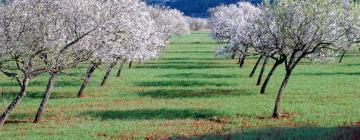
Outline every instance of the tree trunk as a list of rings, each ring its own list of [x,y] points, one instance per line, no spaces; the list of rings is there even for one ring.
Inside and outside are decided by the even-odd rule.
[[[288,83],[288,81],[291,75],[291,72],[289,71],[287,71],[284,79],[278,93],[275,103],[275,105],[272,117],[275,118],[279,118],[281,115],[281,104],[282,98],[284,94],[285,89]]]
[[[275,61],[275,63],[267,76],[267,77],[264,82],[261,88],[261,89],[260,93],[263,94],[265,93],[267,86],[272,76],[276,69],[282,62],[277,61],[276,63]]]
[[[43,112],[44,112],[49,100],[52,92],[52,90],[54,86],[56,79],[57,76],[55,72],[54,74],[51,74],[49,79],[48,82],[47,87],[45,91],[44,96],[41,103],[39,107],[36,115],[34,121],[34,123],[37,123],[41,121],[41,119]]]
[[[127,60],[123,60],[121,64],[120,63],[120,67],[117,73],[117,77],[120,77],[122,70],[123,67],[126,61]]]
[[[342,63],[342,61],[344,57],[346,54],[346,52],[343,52],[340,58],[339,63]]]
[[[243,68],[244,64],[245,64],[246,54],[241,54],[240,59],[239,57],[240,61],[239,59],[240,63],[239,64],[240,68]]]
[[[133,67],[132,66],[132,62],[134,61],[130,61],[129,64],[129,68]]]
[[[91,77],[93,73],[96,69],[97,65],[92,63],[93,64],[90,64],[85,76],[83,83],[78,93],[78,98],[84,97],[84,91],[86,87],[91,79]]]
[[[255,73],[257,68],[261,61],[263,57],[264,56],[260,56],[255,65],[252,71],[249,76],[249,77],[253,77]]]
[[[268,59],[267,56],[264,60],[260,73],[257,81],[257,86],[259,86],[260,85],[262,81],[263,75],[265,71]]]
[[[117,63],[115,62],[113,63],[111,63],[109,67],[107,69],[105,73],[105,75],[102,81],[100,86],[104,86],[106,84],[107,80],[111,73],[113,68],[115,67]]]
[[[6,120],[12,111],[16,106],[22,99],[26,94],[26,92],[28,85],[29,79],[25,78],[22,82],[22,85],[20,90],[17,96],[13,101],[6,109],[0,117],[0,126],[1,128],[4,124]]]

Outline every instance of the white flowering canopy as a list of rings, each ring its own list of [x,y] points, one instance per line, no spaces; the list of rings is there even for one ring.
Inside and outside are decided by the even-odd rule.
[[[164,44],[162,40],[157,38],[159,35],[157,33],[155,23],[151,18],[150,14],[146,12],[146,7],[145,3],[135,0],[131,1],[125,0],[112,0],[114,1],[97,2],[99,6],[99,13],[102,13],[99,20],[101,24],[98,26],[96,31],[88,38],[87,42],[93,45],[88,46],[98,46],[96,47],[91,47],[93,53],[92,56],[92,61],[101,61],[106,63],[111,62],[117,61],[119,59],[130,59],[128,60],[137,59],[147,59],[153,57],[159,52],[155,48]]]
[[[157,27],[157,31],[163,34],[163,39],[167,40],[173,35],[180,35],[189,34],[190,32],[190,27],[189,23],[187,23],[186,17],[179,11],[175,9],[170,9],[163,7],[154,6],[150,6],[149,5],[148,10],[152,18],[156,23]]]
[[[218,48],[217,53],[218,55],[222,55],[224,56],[230,53],[236,52],[245,53],[247,48],[252,46],[254,25],[255,22],[258,18],[261,10],[257,7],[248,2],[242,2],[226,6],[220,6],[212,10],[212,15],[209,20],[211,29],[212,30],[212,34],[215,39],[223,40],[227,40],[229,42],[226,46]]]

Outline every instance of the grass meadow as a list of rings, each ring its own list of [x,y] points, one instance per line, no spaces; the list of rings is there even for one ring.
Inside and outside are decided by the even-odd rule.
[[[0,139],[24,139],[28,140],[51,139],[212,139],[337,139],[360,139],[360,52],[357,51],[347,55],[341,64],[334,62],[322,64],[304,61],[296,69],[291,78],[282,103],[282,108],[287,117],[280,119],[271,119],[276,95],[284,75],[283,67],[280,67],[269,84],[265,95],[260,95],[259,89],[256,85],[256,78],[249,78],[249,74],[257,58],[253,56],[247,60],[245,68],[240,69],[234,60],[228,60],[215,57],[214,53],[215,47],[220,45],[210,38],[207,32],[201,31],[189,35],[172,38],[171,45],[165,49],[159,59],[147,62],[143,64],[134,63],[132,69],[124,68],[121,78],[115,78],[116,69],[105,87],[99,87],[105,69],[97,70],[89,86],[86,90],[86,97],[80,99],[76,98],[81,83],[81,79],[87,68],[86,66],[66,71],[60,75],[45,114],[41,123],[37,124],[32,123],[44,92],[48,76],[45,74],[32,80],[27,95],[13,112],[4,127],[0,129]],[[0,112],[8,105],[16,95],[19,89],[15,80],[0,74]]]

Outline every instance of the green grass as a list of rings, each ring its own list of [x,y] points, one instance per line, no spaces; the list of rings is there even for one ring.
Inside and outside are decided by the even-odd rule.
[[[116,70],[112,75],[107,86],[100,88],[99,86],[104,70],[97,70],[86,92],[86,98],[80,99],[75,98],[81,82],[81,76],[86,72],[86,67],[66,71],[70,76],[63,74],[59,78],[42,123],[36,124],[31,123],[41,99],[47,80],[47,75],[42,75],[31,82],[28,94],[14,111],[5,125],[0,131],[0,139],[28,139],[143,139],[174,138],[215,139],[225,138],[242,139],[354,139],[359,138],[359,129],[355,128],[355,124],[360,121],[360,61],[359,52],[351,53],[344,59],[344,63],[312,64],[305,62],[299,65],[291,78],[283,100],[283,111],[290,116],[283,119],[272,119],[271,116],[276,94],[284,74],[283,66],[276,73],[268,87],[268,92],[263,96],[259,94],[259,88],[255,84],[257,79],[248,77],[256,58],[250,58],[243,69],[238,68],[235,60],[225,60],[214,57],[214,47],[221,45],[211,40],[206,32],[195,32],[188,36],[174,37],[170,46],[164,50],[159,59],[143,64],[136,64],[130,69],[126,68],[121,78],[115,78]],[[18,90],[15,80],[0,75],[0,107],[5,108],[15,96]]]

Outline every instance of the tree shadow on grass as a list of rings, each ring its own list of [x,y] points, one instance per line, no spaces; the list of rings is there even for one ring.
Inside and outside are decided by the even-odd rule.
[[[165,78],[186,78],[197,79],[199,78],[210,79],[229,78],[239,78],[239,76],[235,75],[228,75],[216,74],[212,74],[196,73],[183,73],[179,74],[172,74],[162,75],[158,77]]]
[[[172,57],[170,58],[160,58],[160,60],[167,61],[182,61],[186,60],[191,61],[205,61],[218,60],[222,60],[219,58],[191,58],[187,57],[189,58],[181,57]]]
[[[216,64],[218,65],[212,64],[214,65],[202,64],[191,63],[182,65],[176,64],[170,64],[162,65],[158,64],[150,65],[144,65],[136,66],[133,68],[142,69],[213,69],[230,68],[235,66],[221,65]]]
[[[320,73],[300,73],[294,75],[310,76],[353,76],[360,75],[360,72],[324,72]]]
[[[218,86],[216,87],[225,86],[230,86],[235,84],[230,84],[222,82],[209,82],[205,81],[189,80],[163,80],[161,81],[148,81],[135,83],[135,86],[150,87],[188,87],[205,86]]]
[[[208,134],[200,136],[188,137],[180,136],[170,137],[169,139],[175,140],[194,139],[199,139],[203,140],[212,139],[226,139],[256,140],[309,140],[313,139],[320,140],[360,140],[360,127],[356,126],[346,127],[336,127],[332,128],[320,127],[302,126],[304,127],[297,127],[293,128],[289,127],[273,128],[267,128],[247,130],[243,132],[238,132],[227,134]]]
[[[164,108],[160,109],[148,109],[126,110],[116,110],[94,111],[89,111],[81,114],[85,116],[90,116],[95,118],[99,118],[102,120],[117,120],[115,119],[124,120],[158,120],[187,119],[206,119],[211,118],[215,116],[220,116],[222,115],[212,110],[204,109],[167,109]]]
[[[56,80],[55,87],[80,87],[81,83],[80,82],[68,81],[64,81],[58,80],[57,82]],[[30,87],[44,87],[44,90],[47,85],[47,81],[43,81],[33,80],[35,81],[30,81],[29,86]],[[12,82],[8,81],[10,82],[2,82],[0,83],[0,87],[19,87],[18,83],[16,82]]]
[[[152,62],[144,64],[146,65],[170,65],[174,64],[185,65],[196,65],[194,64],[199,65],[220,65],[223,63],[219,63],[211,61],[209,62],[210,61],[204,62],[196,62],[180,61],[166,61],[164,62]]]
[[[254,93],[249,90],[237,90],[213,89],[203,89],[199,90],[157,90],[142,92],[138,93],[138,96],[148,97],[157,98],[188,98],[207,97],[207,98],[223,96],[248,96],[255,95],[255,93]]]
[[[352,67],[356,67],[360,66],[360,64],[344,64],[341,66]]]
[[[53,92],[51,95],[50,99],[60,99],[75,98],[76,96],[76,94],[75,93],[63,92]],[[1,93],[0,96],[0,101],[3,100],[14,100],[18,93],[17,91],[8,91],[4,93]],[[40,99],[42,99],[44,95],[44,93],[43,92],[39,92],[27,91],[25,98]]]

